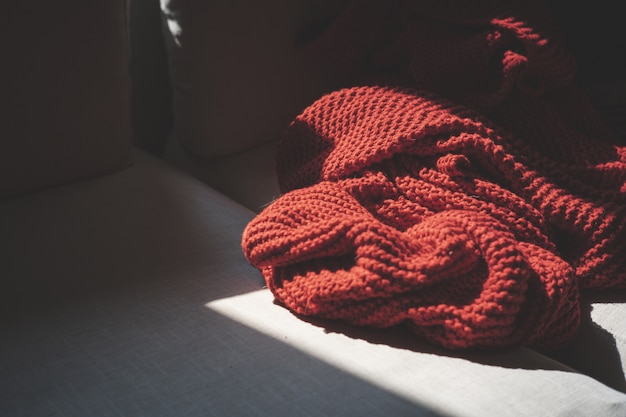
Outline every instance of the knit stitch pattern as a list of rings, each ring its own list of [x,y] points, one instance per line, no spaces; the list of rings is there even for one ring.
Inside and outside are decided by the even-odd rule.
[[[241,239],[245,256],[262,273],[276,300],[297,314],[345,321],[351,324],[383,328],[406,323],[419,336],[449,349],[488,348],[529,345],[554,349],[570,341],[580,322],[579,291],[587,289],[626,288],[626,222],[626,148],[612,144],[612,135],[574,84],[575,66],[556,40],[550,42],[536,28],[550,28],[543,19],[524,20],[497,9],[480,9],[473,19],[462,13],[449,17],[446,25],[432,23],[433,17],[442,18],[442,10],[427,2],[404,2],[398,13],[413,16],[403,22],[401,34],[409,60],[376,81],[327,93],[303,111],[286,130],[277,155],[276,173],[283,194],[248,224]],[[462,62],[464,88],[448,88],[446,80],[458,86],[459,79],[454,77]],[[483,63],[493,63],[495,55],[500,63],[496,78]],[[474,30],[457,31],[458,19],[467,19]],[[372,55],[390,56],[397,47],[376,51]],[[531,7],[526,16],[545,16]],[[416,12],[418,3],[429,20]],[[472,54],[458,54],[471,46]],[[511,44],[525,47],[513,51]]]

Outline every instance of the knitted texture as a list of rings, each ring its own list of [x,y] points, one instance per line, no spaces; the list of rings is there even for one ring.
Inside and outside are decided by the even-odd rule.
[[[342,320],[352,324],[382,328],[404,323],[426,340],[452,349],[530,345],[551,348],[566,344],[580,323],[579,290],[589,289],[626,288],[625,260],[626,246],[626,149],[613,144],[613,137],[573,82],[576,70],[540,6],[525,2],[505,10],[499,1],[475,11],[459,1],[451,8],[441,2],[396,2],[398,24],[368,56],[372,82],[331,92],[304,110],[287,129],[276,157],[277,176],[283,194],[247,225],[241,243],[248,261],[260,269],[276,300],[297,314]],[[351,29],[344,39],[359,39],[353,32],[359,25],[346,25]],[[392,9],[387,2],[384,17],[388,19]],[[342,39],[340,27],[334,27],[334,36]]]

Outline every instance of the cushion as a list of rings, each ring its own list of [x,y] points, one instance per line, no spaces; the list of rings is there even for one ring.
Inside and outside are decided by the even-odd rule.
[[[320,24],[344,2],[279,0],[270,2],[246,2],[244,6],[240,1],[218,2],[203,2],[183,0],[162,0],[161,4],[166,24],[166,34],[174,98],[174,135],[186,151],[200,157],[220,156],[234,153],[277,139],[293,118],[308,104],[326,90],[330,82],[321,69],[310,60],[300,41],[309,29]]]
[[[4,63],[0,69],[3,111],[0,117],[3,132],[0,156],[0,198],[3,198],[116,170],[129,164],[131,136],[128,65],[129,55],[127,29],[128,22],[127,1],[117,0],[102,2],[74,0],[59,2],[8,2],[2,6],[3,23],[0,47],[3,51]]]

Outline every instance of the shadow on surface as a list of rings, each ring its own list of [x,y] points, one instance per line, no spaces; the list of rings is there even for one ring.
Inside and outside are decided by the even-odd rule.
[[[185,292],[171,292],[165,285],[146,293],[140,289],[69,304],[41,308],[37,317],[31,316],[2,326],[3,342],[0,346],[0,415],[13,416],[61,415],[66,416],[105,416],[116,415],[153,416],[329,416],[333,415],[376,416],[443,416],[424,405],[408,400],[216,313],[209,312],[204,306],[191,302]]]
[[[614,335],[593,321],[592,316],[593,303],[626,303],[626,290],[612,290],[610,291],[600,291],[586,292],[581,296],[582,316],[582,322],[577,334],[569,345],[557,351],[548,353],[552,358],[565,364],[582,373],[586,374],[619,391],[626,393],[626,377],[624,373],[623,362],[626,358],[621,357]]]

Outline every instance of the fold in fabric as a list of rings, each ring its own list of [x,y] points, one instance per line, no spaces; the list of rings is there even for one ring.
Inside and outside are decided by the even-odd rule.
[[[554,349],[569,342],[580,322],[579,291],[587,289],[625,288],[626,149],[613,144],[613,137],[573,82],[575,67],[556,39],[544,36],[537,28],[548,27],[542,18],[536,27],[516,13],[544,17],[537,10],[512,8],[513,16],[500,9],[483,8],[473,18],[470,12],[450,16],[430,2],[402,2],[398,9],[403,23],[392,38],[403,40],[405,60],[394,58],[388,62],[400,63],[392,78],[388,67],[366,84],[340,89],[323,96],[302,112],[287,129],[276,157],[277,176],[283,194],[248,224],[242,238],[243,251],[250,263],[260,269],[276,300],[297,314],[341,320],[352,324],[382,328],[406,323],[419,336],[450,349],[487,348],[528,345]],[[395,41],[388,52],[381,47],[369,56],[378,58],[402,51]],[[461,79],[467,88],[446,88],[446,79],[456,86]],[[458,55],[471,45],[472,54]],[[445,60],[445,53],[452,54],[455,60]],[[340,27],[332,30],[340,38]],[[433,61],[441,69],[433,72]]]

